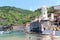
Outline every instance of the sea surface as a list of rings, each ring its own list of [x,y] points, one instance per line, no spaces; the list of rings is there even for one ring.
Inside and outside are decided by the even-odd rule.
[[[0,40],[40,40],[41,39],[40,34],[30,34],[20,31],[12,31],[12,32],[5,34],[0,34]],[[60,31],[55,31],[56,35],[59,36],[60,36]],[[52,33],[52,31],[44,31],[44,35],[46,33]]]
[[[29,34],[19,31],[14,31],[8,34],[0,34],[0,40],[37,40],[38,34]]]

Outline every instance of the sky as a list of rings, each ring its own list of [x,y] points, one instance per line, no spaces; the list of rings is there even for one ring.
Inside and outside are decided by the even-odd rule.
[[[0,6],[13,6],[19,8],[30,10],[34,11],[35,10],[43,6],[44,5],[46,5],[48,7],[58,5],[60,4],[60,0],[0,0]]]

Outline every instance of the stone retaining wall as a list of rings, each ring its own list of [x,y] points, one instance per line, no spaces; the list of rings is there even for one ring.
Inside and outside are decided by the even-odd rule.
[[[40,40],[60,40],[60,36],[56,36],[46,35],[40,35]]]

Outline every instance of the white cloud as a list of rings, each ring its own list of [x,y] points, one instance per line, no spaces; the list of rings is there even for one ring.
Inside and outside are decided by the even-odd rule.
[[[29,10],[34,11],[31,7]]]

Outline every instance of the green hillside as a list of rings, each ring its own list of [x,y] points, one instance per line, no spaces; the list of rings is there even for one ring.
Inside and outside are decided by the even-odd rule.
[[[0,25],[6,26],[4,25],[12,25],[10,24],[14,25],[18,25],[17,24],[21,25],[27,23],[25,22],[30,21],[30,17],[31,15],[30,14],[34,13],[31,11],[18,8],[14,7],[6,6],[2,6],[4,7],[0,7]],[[30,16],[29,17],[29,15],[30,15]]]

